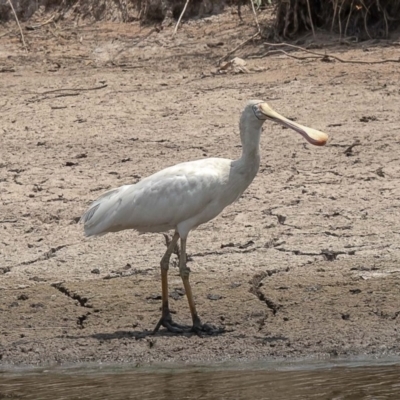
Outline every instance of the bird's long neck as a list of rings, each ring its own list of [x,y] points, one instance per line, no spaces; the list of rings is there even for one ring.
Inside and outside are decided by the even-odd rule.
[[[263,121],[250,121],[246,118],[242,117],[240,121],[240,134],[242,145],[242,153],[241,157],[237,160],[237,164],[245,175],[248,175],[251,180],[254,178],[258,171],[259,166],[260,162],[260,140],[262,124]]]

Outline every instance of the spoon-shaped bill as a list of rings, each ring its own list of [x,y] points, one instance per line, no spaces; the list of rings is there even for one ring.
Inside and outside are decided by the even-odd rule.
[[[301,134],[308,142],[312,144],[317,146],[321,146],[325,145],[328,139],[328,135],[323,132],[299,124],[284,117],[275,111],[266,103],[261,103],[260,108],[261,112],[270,119],[284,126],[294,130]]]

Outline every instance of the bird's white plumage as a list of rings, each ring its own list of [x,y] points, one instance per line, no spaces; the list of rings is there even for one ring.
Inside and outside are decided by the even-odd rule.
[[[91,236],[128,229],[134,229],[140,232],[161,232],[176,228],[182,237],[186,237],[189,231],[197,226],[214,218],[228,205],[235,201],[248,186],[238,181],[240,165],[229,159],[211,158],[178,164],[158,172],[133,185],[127,185],[108,191],[90,205],[88,210],[82,218],[86,235]]]

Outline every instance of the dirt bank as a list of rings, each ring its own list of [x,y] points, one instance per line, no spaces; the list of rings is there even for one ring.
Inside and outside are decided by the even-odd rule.
[[[2,364],[37,364],[53,362],[106,361],[147,363],[165,361],[208,361],[237,358],[289,357],[293,356],[398,353],[400,310],[400,217],[398,113],[400,102],[398,64],[343,64],[312,59],[298,60],[279,55],[247,61],[249,73],[214,75],[216,60],[254,32],[250,20],[239,28],[231,13],[185,25],[173,40],[168,29],[160,32],[131,25],[99,24],[26,31],[31,53],[23,53],[17,35],[3,35],[0,53],[0,118],[1,122],[0,183],[1,197],[0,220],[0,355]],[[177,336],[162,332],[148,336],[160,315],[159,260],[164,251],[163,237],[125,232],[87,241],[76,221],[90,201],[109,188],[136,181],[164,167],[181,161],[213,156],[237,157],[239,153],[238,118],[241,107],[250,98],[264,98],[284,115],[329,133],[332,141],[324,148],[313,148],[293,133],[267,123],[262,139],[262,161],[259,174],[244,196],[215,220],[194,231],[187,242],[194,292],[202,320],[227,328],[227,333],[215,337]],[[328,49],[343,58],[365,61],[398,58],[398,46],[384,42],[369,42],[352,47]],[[170,268],[171,304],[176,321],[189,322],[189,312],[176,268]],[[260,45],[247,47],[240,54],[245,58],[263,51]]]

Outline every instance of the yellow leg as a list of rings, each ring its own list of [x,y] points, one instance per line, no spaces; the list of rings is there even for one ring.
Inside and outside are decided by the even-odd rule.
[[[189,280],[190,270],[186,265],[186,239],[181,239],[181,248],[179,264],[180,275],[182,279],[188,301],[193,323],[193,329],[201,329],[201,322],[198,316],[196,309],[191,287]]]
[[[168,246],[166,251],[160,262],[161,270],[162,292],[162,308],[164,313],[164,309],[169,310],[168,295],[168,274],[170,258],[173,252],[177,242],[179,238],[179,235],[176,231],[169,245]]]
[[[165,253],[161,260],[160,264],[161,268],[161,275],[162,297],[162,316],[160,320],[154,329],[154,333],[158,331],[161,325],[166,326],[168,330],[175,331],[181,330],[172,328],[172,320],[170,314],[169,308],[168,293],[168,274],[170,258],[174,250],[176,245],[179,238],[179,233],[175,232],[174,236],[169,244]]]
[[[169,263],[171,255],[174,251],[177,242],[179,238],[179,234],[176,232],[161,261],[162,295],[162,316],[155,328],[153,333],[157,332],[161,325],[163,326],[173,333],[182,333],[191,330],[200,335],[203,333],[212,335],[215,334],[219,334],[224,332],[224,328],[216,328],[206,324],[202,325],[196,310],[195,303],[193,297],[191,286],[189,282],[190,269],[186,265],[186,239],[181,239],[181,245],[179,261],[179,269],[188,301],[193,323],[191,328],[186,326],[180,325],[173,322],[170,314],[168,298],[168,283],[167,276],[169,267]]]

